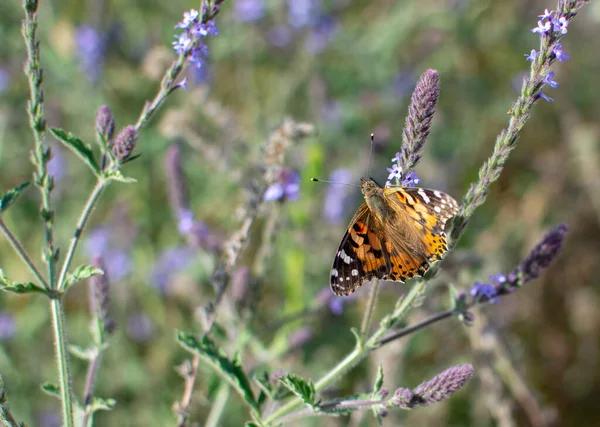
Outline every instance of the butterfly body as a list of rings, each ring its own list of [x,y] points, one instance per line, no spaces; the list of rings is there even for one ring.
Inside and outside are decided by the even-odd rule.
[[[444,229],[447,220],[456,214],[457,208],[456,201],[450,196],[439,191],[408,187],[391,187],[383,188],[371,179],[363,180],[361,188],[365,201],[356,212],[349,225],[336,254],[330,276],[330,284],[333,292],[339,295],[346,295],[352,293],[363,283],[374,278],[403,282],[412,277],[423,274],[432,262],[439,260],[447,250]]]

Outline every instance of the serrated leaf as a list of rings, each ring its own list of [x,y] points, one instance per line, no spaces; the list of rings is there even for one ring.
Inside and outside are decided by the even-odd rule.
[[[178,331],[177,335],[177,339],[180,344],[189,351],[199,355],[218,373],[234,387],[248,405],[253,409],[259,411],[259,406],[256,400],[247,376],[242,367],[236,354],[230,361],[224,350],[219,347],[208,337],[204,336],[199,340],[194,334]]]
[[[103,275],[104,273],[101,269],[88,265],[81,265],[75,269],[72,273],[67,274],[65,281],[64,289],[67,289],[71,286],[79,281],[87,279],[96,275]]]
[[[5,275],[2,269],[0,269],[0,290],[4,291],[18,294],[33,293],[38,293],[47,294],[47,291],[31,282],[14,282],[8,279]]]
[[[56,384],[48,382],[43,384],[42,383],[41,389],[47,394],[60,400],[62,398],[60,394],[60,389],[57,384]]]
[[[383,384],[384,378],[383,369],[381,363],[378,368],[378,370],[376,380],[374,386],[373,392],[373,396],[376,397],[381,389]]]
[[[29,186],[29,182],[25,182],[14,188],[3,195],[0,199],[0,213],[6,211],[16,200],[19,195]]]
[[[87,164],[91,168],[95,175],[100,176],[100,169],[95,159],[94,154],[90,145],[86,144],[80,139],[76,137],[72,134],[68,133],[61,129],[55,128],[51,128],[50,130],[54,136],[64,144]]]
[[[316,405],[315,400],[316,395],[316,391],[312,382],[312,381],[307,382],[302,378],[294,374],[288,374],[279,380],[291,391],[303,400],[303,402],[313,409]]]

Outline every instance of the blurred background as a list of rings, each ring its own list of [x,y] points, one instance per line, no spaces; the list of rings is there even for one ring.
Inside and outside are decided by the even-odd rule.
[[[257,174],[266,139],[286,117],[314,124],[317,134],[290,149],[279,185],[270,189],[238,265],[221,322],[226,330],[231,314],[247,313],[255,349],[244,356],[245,368],[262,363],[317,380],[353,347],[349,327],[358,327],[368,291],[364,286],[351,299],[332,298],[328,285],[329,269],[344,229],[362,197],[358,188],[311,183],[311,177],[358,184],[367,171],[370,132],[376,135],[370,175],[383,182],[399,145],[409,99],[419,74],[432,67],[441,75],[441,95],[424,156],[417,168],[423,186],[443,190],[460,200],[490,153],[529,67],[524,55],[538,48],[539,36],[530,32],[543,10],[557,7],[552,1],[413,0],[226,0],[216,20],[220,34],[206,39],[210,54],[204,67],[187,69],[189,91],[177,90],[141,136],[136,151],[142,156],[123,170],[139,182],[132,185],[111,185],[94,213],[74,266],[102,256],[112,285],[110,313],[117,327],[99,373],[96,395],[117,399],[115,411],[96,415],[97,425],[176,425],[171,405],[183,394],[184,382],[174,368],[190,356],[175,343],[175,329],[200,332],[199,310],[215,296],[209,283],[220,244],[239,228],[239,208],[247,199],[248,178]],[[456,250],[448,257],[420,309],[411,311],[409,324],[448,307],[447,284],[464,289],[492,274],[511,271],[551,226],[565,222],[571,230],[561,255],[543,276],[494,305],[484,306],[470,329],[453,318],[382,348],[323,394],[327,398],[371,390],[378,364],[383,364],[386,388],[413,387],[455,363],[473,363],[476,373],[465,389],[443,403],[410,411],[392,411],[384,425],[479,426],[600,426],[599,264],[600,260],[600,91],[596,72],[600,70],[599,3],[586,6],[571,24],[562,46],[572,59],[554,66],[558,88],[544,90],[555,102],[538,102],[499,181],[493,185],[485,205],[477,211]],[[170,45],[183,12],[199,5],[191,1],[125,0],[70,1],[41,2],[40,29],[47,125],[63,128],[92,144],[96,108],[107,103],[115,115],[118,128],[135,123],[145,101],[154,97],[164,71],[176,57]],[[60,422],[58,401],[40,392],[40,383],[57,380],[48,305],[44,297],[1,294],[0,299],[0,369],[14,413],[29,425],[56,426]],[[19,26],[23,16],[21,2],[11,0],[0,4],[0,192],[31,179],[32,135],[25,112],[29,88],[22,69],[26,54]],[[49,166],[54,177],[57,243],[65,250],[75,223],[94,181],[87,167],[49,136],[54,156]],[[3,218],[39,264],[43,237],[37,189],[31,188]],[[81,283],[70,292],[66,301],[69,341],[82,347],[90,343],[87,284]],[[191,410],[193,420],[203,425],[218,389],[218,378],[201,365]],[[13,281],[32,279],[5,239],[0,238],[0,266]],[[369,411],[346,418],[311,418],[296,425],[353,426],[376,425]],[[231,396],[221,425],[242,425],[248,414],[236,395]],[[386,283],[376,315],[379,319],[408,287]],[[73,359],[74,390],[80,399],[87,365]]]

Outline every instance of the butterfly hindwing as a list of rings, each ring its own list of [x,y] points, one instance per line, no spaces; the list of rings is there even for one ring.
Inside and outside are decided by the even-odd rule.
[[[380,278],[387,277],[390,268],[386,249],[378,236],[377,228],[365,202],[359,208],[349,225],[336,254],[330,276],[330,284],[334,293],[338,295],[347,295],[353,292],[364,282],[376,277]]]

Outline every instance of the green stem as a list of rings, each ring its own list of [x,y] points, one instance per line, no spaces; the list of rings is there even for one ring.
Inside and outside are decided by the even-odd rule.
[[[24,263],[28,266],[30,270],[38,280],[42,284],[46,290],[51,290],[48,284],[37,268],[35,266],[31,258],[26,251],[21,245],[17,238],[15,237],[1,218],[0,219],[0,228],[17,253]]]
[[[220,387],[218,391],[210,412],[205,423],[205,427],[217,427],[222,425],[221,418],[224,412],[227,402],[229,398],[231,389],[230,385],[226,382],[222,382]]]
[[[360,343],[361,347],[365,342],[371,323],[379,292],[379,279],[376,278],[371,281],[371,287],[369,297],[363,318],[361,326],[360,337]]]
[[[89,217],[107,184],[104,178],[99,178],[86,203],[77,223],[75,231],[61,270],[57,283],[57,290],[60,292],[64,291],[65,279],[73,257],[76,250],[82,234]]]
[[[50,299],[53,326],[56,346],[56,353],[58,364],[58,369],[61,397],[63,421],[65,427],[74,427],[72,404],[72,392],[70,384],[69,359],[67,344],[67,340],[64,321],[64,313],[61,298]]]
[[[353,351],[349,354],[336,366],[323,377],[315,383],[315,390],[319,392],[331,385],[343,374],[352,368],[370,353],[380,347],[379,341],[389,330],[396,323],[404,317],[415,301],[417,297],[423,293],[424,287],[424,283],[420,281],[413,285],[411,289],[402,300],[402,301],[388,318],[382,322],[378,330],[366,341],[365,345],[357,345]],[[299,398],[295,397],[264,420],[264,424],[268,425],[288,414],[295,409],[302,405],[303,401]]]

